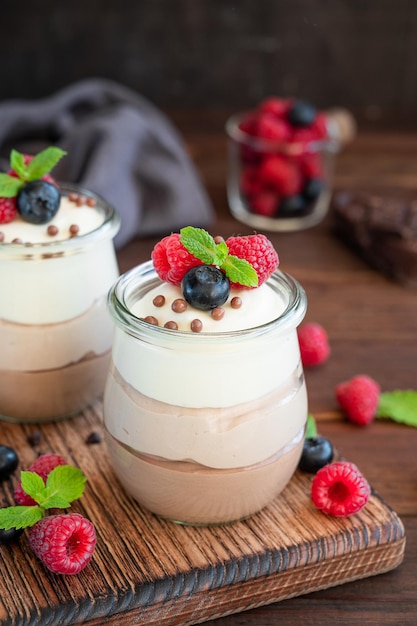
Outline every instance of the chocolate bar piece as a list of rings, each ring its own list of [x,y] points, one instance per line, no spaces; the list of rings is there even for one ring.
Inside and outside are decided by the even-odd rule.
[[[360,191],[336,191],[332,199],[332,209],[336,234],[374,268],[391,278],[410,287],[417,288],[417,198],[399,194],[393,196],[381,195]]]

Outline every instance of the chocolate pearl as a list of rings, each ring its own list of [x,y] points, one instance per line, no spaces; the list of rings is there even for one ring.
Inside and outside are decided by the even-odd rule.
[[[89,445],[101,443],[101,437],[99,433],[94,431],[92,431],[86,438],[85,442]]]
[[[171,306],[171,308],[174,312],[179,313],[180,313],[184,312],[187,308],[187,302],[183,299],[179,298],[174,300]]]
[[[12,241],[12,243],[17,244],[22,244],[23,242],[24,241],[20,238],[14,238]]]
[[[190,327],[192,332],[198,333],[202,331],[203,325],[200,319],[195,319],[191,321]]]
[[[51,236],[54,236],[58,234],[58,229],[56,225],[50,224],[47,229],[47,234]]]
[[[224,317],[225,311],[222,307],[217,307],[213,309],[212,308],[211,314],[212,318],[217,321],[222,319]]]
[[[35,447],[39,445],[41,441],[41,432],[39,431],[35,431],[29,435],[27,439],[28,443],[33,447]]]
[[[5,237],[3,232],[0,231],[0,243],[3,242]]]
[[[178,326],[176,322],[174,321],[168,321],[164,324],[164,328],[166,328],[172,330],[178,330]]]
[[[86,200],[86,202],[87,206],[91,207],[95,207],[96,205],[96,199],[92,197],[88,197]]]
[[[239,309],[242,305],[242,301],[240,297],[236,296],[237,297],[233,297],[230,304],[231,304],[231,307],[235,309]]]
[[[81,194],[77,197],[76,204],[77,206],[81,206],[85,204],[86,204],[86,196]]]
[[[158,319],[151,315],[149,315],[144,318],[144,321],[150,324],[158,326],[159,324]]]
[[[157,295],[153,300],[153,302],[154,306],[158,307],[162,307],[165,303],[165,296],[161,295]]]
[[[70,225],[69,230],[70,234],[72,237],[77,235],[79,232],[79,226],[75,224],[71,224],[73,225]]]
[[[215,236],[214,239],[215,243],[217,244],[221,243],[225,241],[223,237],[219,235],[217,236]]]
[[[70,192],[68,197],[71,202],[76,202],[78,198],[79,194],[76,192]]]

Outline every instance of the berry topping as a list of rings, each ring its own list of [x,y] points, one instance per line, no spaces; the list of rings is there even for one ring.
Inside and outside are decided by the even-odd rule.
[[[40,476],[44,482],[45,482],[51,471],[56,467],[60,465],[65,465],[68,463],[60,455],[54,454],[45,454],[40,456],[29,466],[28,471],[33,472]],[[23,490],[21,481],[15,486],[14,496],[15,500],[19,505],[26,506],[31,506],[37,503]]]
[[[14,449],[8,446],[4,445],[0,445],[0,481],[1,481],[7,478],[14,472],[18,465],[19,460],[17,454]]]
[[[314,323],[307,323],[300,326],[297,331],[302,362],[305,367],[315,366],[324,363],[328,358],[330,354],[330,347],[326,331],[320,324]]]
[[[156,271],[161,280],[171,283],[175,285],[180,285],[182,279],[186,272],[193,267],[202,264],[202,261],[189,252],[184,246],[181,241],[181,235],[177,232],[164,238],[156,244],[152,252],[151,257]]]
[[[31,181],[22,187],[17,197],[17,208],[19,213],[24,220],[34,224],[43,224],[49,222],[56,214],[59,208],[61,195],[59,191],[55,185],[39,179]]]
[[[198,309],[205,310],[215,309],[223,304],[228,298],[230,291],[230,284],[228,279],[224,273],[216,267],[209,265],[200,265],[189,270],[185,275],[181,284],[184,297],[188,303]]]
[[[315,120],[317,112],[314,106],[307,102],[296,100],[288,110],[287,117],[290,123],[294,126],[301,127],[310,126]]]
[[[250,263],[255,270],[258,277],[258,286],[264,283],[272,274],[279,265],[279,260],[278,255],[271,242],[264,235],[258,234],[256,235],[229,237],[226,241],[229,250],[229,254],[233,255]],[[236,287],[244,287],[245,285],[240,284],[238,280],[231,279],[231,286]]]
[[[0,224],[4,224],[13,221],[17,213],[17,207],[16,198],[12,197],[13,198],[0,197]]]
[[[314,505],[325,513],[330,515],[342,517],[348,516],[357,512],[368,502],[371,492],[369,484],[359,470],[353,463],[345,462],[336,462],[323,466],[313,478],[311,489],[311,495]]]
[[[364,375],[358,375],[347,381],[340,383],[336,388],[336,399],[350,421],[359,425],[366,425],[372,422],[376,415],[380,396],[380,388],[377,382],[368,376]]]
[[[36,555],[52,573],[71,575],[77,574],[85,567],[92,557],[96,542],[96,533],[93,525],[89,520],[78,514],[63,514],[46,517],[37,522],[29,531],[29,543]]]
[[[330,441],[323,437],[312,437],[310,438],[306,438],[303,447],[302,455],[298,466],[301,471],[311,473],[315,473],[320,469],[332,461],[334,452],[333,447]]]

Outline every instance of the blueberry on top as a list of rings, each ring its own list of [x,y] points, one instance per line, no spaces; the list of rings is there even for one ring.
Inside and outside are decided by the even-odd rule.
[[[314,121],[316,117],[317,113],[315,107],[309,103],[300,100],[296,100],[289,110],[287,116],[290,123],[294,126],[301,127],[305,127],[311,125]]]
[[[223,272],[214,266],[208,265],[200,265],[190,269],[184,276],[181,283],[184,299],[192,306],[201,310],[210,310],[220,306],[227,300],[230,292],[230,285],[229,280]]]
[[[19,213],[24,220],[34,224],[44,224],[52,220],[59,208],[61,195],[59,189],[54,185],[44,180],[39,179],[28,182],[24,185],[17,196],[17,208]]]

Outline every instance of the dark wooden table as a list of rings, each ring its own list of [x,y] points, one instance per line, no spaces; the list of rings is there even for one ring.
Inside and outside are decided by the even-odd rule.
[[[392,572],[209,622],[207,626],[293,626],[376,625],[415,626],[417,622],[417,430],[381,420],[364,429],[350,425],[338,410],[334,397],[336,383],[363,372],[376,379],[385,391],[417,387],[417,293],[391,281],[368,267],[333,235],[331,215],[319,226],[303,232],[282,234],[267,233],[279,252],[282,268],[295,276],[305,286],[309,301],[307,320],[320,322],[328,331],[332,349],[331,359],[322,367],[306,371],[311,411],[319,422],[319,430],[332,441],[345,456],[358,465],[374,487],[401,517],[406,529],[407,542],[404,563]],[[397,189],[417,190],[417,132],[399,132],[367,129],[338,156],[334,185],[339,188],[380,187],[385,194]],[[185,137],[188,148],[216,209],[216,219],[209,231],[227,236],[234,233],[249,234],[251,230],[235,221],[228,212],[225,188],[226,166],[226,146],[223,130],[224,114],[171,113],[171,117]],[[132,241],[118,254],[122,272],[148,258],[157,236]]]

